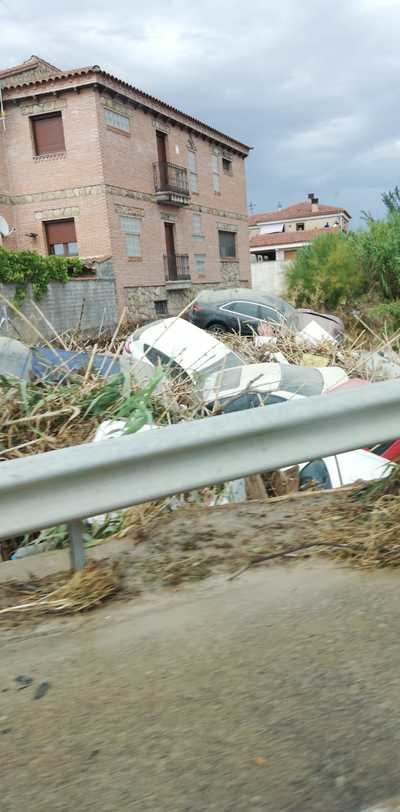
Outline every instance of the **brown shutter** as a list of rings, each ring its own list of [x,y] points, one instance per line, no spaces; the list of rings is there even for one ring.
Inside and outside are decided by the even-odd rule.
[[[65,146],[62,117],[61,113],[51,114],[32,118],[32,123],[35,146],[36,154],[38,155],[65,151]]]
[[[48,246],[63,243],[76,242],[76,237],[75,224],[73,219],[69,220],[64,220],[49,222],[45,223]]]

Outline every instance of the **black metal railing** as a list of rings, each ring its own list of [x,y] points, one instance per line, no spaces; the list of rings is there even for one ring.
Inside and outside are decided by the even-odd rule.
[[[190,281],[189,256],[187,255],[167,254],[169,255],[164,255],[164,269],[166,281]]]
[[[156,192],[169,192],[189,196],[188,174],[186,168],[167,162],[158,162],[153,164],[154,180],[155,188]]]

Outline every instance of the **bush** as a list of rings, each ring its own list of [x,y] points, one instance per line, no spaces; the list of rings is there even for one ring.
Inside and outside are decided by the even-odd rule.
[[[355,243],[356,235],[331,230],[327,232],[314,240],[310,245],[300,250],[288,273],[288,290],[298,306],[325,307],[329,309],[334,309],[347,305],[364,292],[365,285],[362,273],[360,273]]]
[[[82,264],[78,257],[70,258],[51,256],[45,257],[31,251],[9,251],[0,247],[0,283],[15,285],[15,302],[19,305],[23,302],[26,296],[28,285],[32,285],[34,297],[38,300],[47,292],[49,281],[57,281],[66,283],[70,278],[82,272]]]
[[[400,330],[400,300],[394,300],[396,301],[382,303],[372,307],[368,307],[365,311],[365,315],[372,327],[374,327],[378,330],[382,330],[383,326],[388,334],[392,334]]]
[[[359,262],[370,292],[385,300],[400,299],[400,214],[396,212],[391,212],[386,221],[376,221],[370,220],[368,224],[368,231],[357,233],[357,245]]]
[[[316,307],[324,306],[329,309],[353,307],[358,305],[360,297],[367,295],[369,299],[382,302],[400,299],[400,212],[390,211],[386,221],[375,221],[369,217],[366,231],[346,234],[338,231],[329,231],[316,239],[308,246],[300,250],[288,274],[288,291],[294,298],[298,306],[306,305]]]

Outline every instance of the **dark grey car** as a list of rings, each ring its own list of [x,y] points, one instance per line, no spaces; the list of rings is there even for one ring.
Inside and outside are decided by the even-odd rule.
[[[279,298],[248,289],[237,288],[220,291],[204,291],[200,293],[188,313],[188,319],[197,326],[217,333],[232,332],[240,332],[245,335],[256,333],[259,322],[267,322],[279,329],[283,323],[290,321],[295,317],[296,311],[291,305]]]
[[[211,290],[203,291],[199,294],[187,315],[188,320],[197,326],[217,333],[232,332],[238,332],[244,335],[251,335],[257,332],[260,323],[270,323],[273,332],[279,332],[283,326],[292,332],[299,332],[311,321],[317,321],[332,337],[337,338],[344,332],[343,324],[338,317],[328,314],[320,314],[310,310],[297,310],[286,301],[276,296],[252,289],[240,288],[215,291]]]

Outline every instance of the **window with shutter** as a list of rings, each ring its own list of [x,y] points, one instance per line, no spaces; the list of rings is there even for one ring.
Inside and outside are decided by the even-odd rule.
[[[108,108],[105,108],[105,120],[108,125],[115,129],[123,130],[125,133],[129,133],[130,129],[130,121],[128,116],[118,113]]]
[[[196,213],[192,213],[192,236],[197,237],[201,237],[203,236],[202,225],[202,221],[201,214]]]
[[[226,231],[219,231],[219,242],[220,258],[236,258],[236,235],[234,232]]]
[[[142,256],[141,247],[141,221],[140,219],[130,215],[125,215],[120,218],[122,231],[125,235],[127,254],[128,258],[139,258]]]
[[[35,152],[36,155],[40,155],[64,152],[65,146],[62,116],[61,112],[32,117],[31,120]]]
[[[188,154],[188,165],[189,175],[190,191],[196,193],[198,192],[198,178],[197,161],[197,157],[195,152],[189,149]]]
[[[79,252],[76,236],[75,223],[73,219],[48,222],[45,223],[46,236],[49,254],[53,254],[59,256],[76,256]]]
[[[220,159],[219,155],[213,154],[212,157],[212,162],[213,184],[213,188],[214,192],[219,193],[220,191]]]

